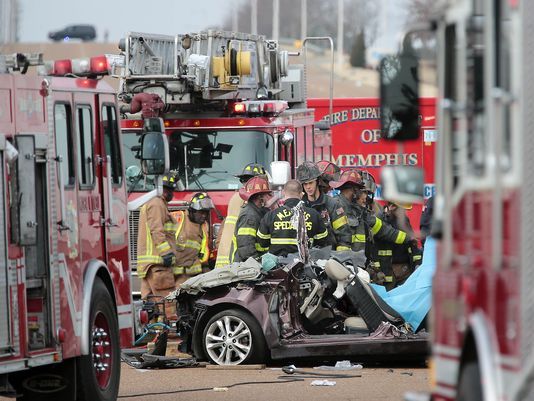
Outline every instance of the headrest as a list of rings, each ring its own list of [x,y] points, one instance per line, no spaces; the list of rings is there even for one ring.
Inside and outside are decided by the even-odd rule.
[[[342,281],[346,280],[350,277],[351,273],[348,269],[335,259],[329,259],[325,265],[325,271],[328,277],[338,281]]]

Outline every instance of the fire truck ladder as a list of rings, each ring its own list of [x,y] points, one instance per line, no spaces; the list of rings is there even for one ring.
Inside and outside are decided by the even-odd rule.
[[[287,51],[281,51],[277,41],[266,40],[264,36],[224,31],[209,30],[204,32],[171,36],[130,32],[120,43],[119,47],[123,52],[124,60],[117,63],[113,69],[113,75],[120,79],[119,98],[128,104],[136,93],[147,93],[156,94],[161,98],[167,109],[174,109],[193,104],[206,104],[232,100],[255,99],[268,97],[295,103],[303,101],[302,74],[293,70],[304,70],[302,65],[289,65]]]

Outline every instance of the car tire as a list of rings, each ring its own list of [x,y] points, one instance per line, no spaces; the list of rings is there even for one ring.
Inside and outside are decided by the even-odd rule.
[[[78,400],[89,401],[107,401],[116,400],[120,382],[120,344],[119,340],[120,334],[118,327],[116,308],[106,286],[100,279],[96,277],[91,298],[89,335],[90,347],[90,354],[77,357],[77,380]]]
[[[479,367],[477,361],[470,361],[462,366],[458,388],[457,401],[483,401],[483,397]]]
[[[265,361],[266,357],[266,347],[264,335],[257,321],[249,314],[240,310],[234,309],[230,309],[215,314],[208,322],[203,331],[202,341],[204,352],[209,361],[215,364],[222,365],[234,365],[260,363]]]

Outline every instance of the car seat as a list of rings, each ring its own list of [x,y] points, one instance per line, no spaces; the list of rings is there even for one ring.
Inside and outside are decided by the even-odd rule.
[[[375,331],[380,325],[384,321],[397,325],[404,323],[403,318],[380,297],[371,286],[356,275],[352,274],[346,267],[334,259],[330,259],[325,266],[325,271],[327,275],[338,283],[336,291],[336,296],[338,299],[345,293],[371,332]],[[361,322],[356,322],[355,328],[361,328]],[[350,320],[347,324],[351,324]]]

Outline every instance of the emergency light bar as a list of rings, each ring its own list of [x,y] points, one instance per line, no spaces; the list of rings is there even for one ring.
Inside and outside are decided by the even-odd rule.
[[[109,72],[107,56],[103,55],[89,58],[57,60],[55,61],[48,61],[38,68],[39,75],[52,76],[65,76],[88,77],[97,77],[99,76],[108,75]]]
[[[232,107],[231,114],[238,115],[265,116],[274,116],[278,115],[284,111],[288,108],[288,104],[286,101],[278,100],[271,100],[267,101],[245,101],[233,103]]]

